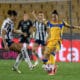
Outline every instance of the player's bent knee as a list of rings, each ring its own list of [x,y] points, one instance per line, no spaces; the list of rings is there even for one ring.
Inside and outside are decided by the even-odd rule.
[[[49,59],[50,55],[51,54],[45,54],[43,55],[45,59]]]
[[[13,43],[10,47],[10,49],[14,51],[19,52],[21,51],[21,45],[19,45],[15,43]]]
[[[50,50],[47,46],[44,51],[44,54],[50,54]]]

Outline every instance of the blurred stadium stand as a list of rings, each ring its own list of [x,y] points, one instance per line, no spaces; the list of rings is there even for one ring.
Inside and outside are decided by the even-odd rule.
[[[62,20],[63,19],[69,23],[71,22],[69,22],[70,18],[70,15],[69,17],[70,12],[69,7],[69,2],[68,4],[69,0],[0,0],[0,27],[3,21],[7,16],[7,12],[9,9],[13,9],[17,11],[18,11],[18,16],[17,20],[18,18],[16,25],[17,28],[17,24],[20,19],[21,21],[24,11],[25,11],[29,14],[32,19],[33,19],[32,13],[31,15],[32,10],[35,10],[37,12],[42,10],[45,14],[45,17],[48,19],[50,19],[51,12],[55,9],[57,9],[60,15],[60,19]],[[72,25],[76,25],[80,26],[80,0],[72,0],[72,13],[71,11],[72,17]],[[76,39],[80,39],[79,37],[80,33],[80,30],[76,29],[72,30],[73,34],[72,33],[72,38]],[[65,27],[64,34],[63,38],[71,38],[70,33],[70,29],[66,28]]]

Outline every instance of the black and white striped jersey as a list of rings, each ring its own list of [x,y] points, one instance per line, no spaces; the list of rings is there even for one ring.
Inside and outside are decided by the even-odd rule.
[[[2,25],[1,29],[1,33],[2,35],[2,30],[5,30],[6,32],[5,39],[12,39],[13,37],[12,38],[12,33],[14,25],[13,21],[9,18],[8,18],[6,19],[5,19]]]
[[[36,26],[36,30],[34,39],[36,40],[39,39],[37,40],[41,40],[45,41],[46,39],[47,31],[46,33],[47,27],[44,23],[43,23],[36,20],[33,25],[35,28]]]

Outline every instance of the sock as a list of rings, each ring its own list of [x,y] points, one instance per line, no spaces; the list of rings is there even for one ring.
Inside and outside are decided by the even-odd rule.
[[[41,44],[38,48],[37,53],[38,53],[38,57],[42,60],[42,49]]]
[[[55,56],[51,54],[47,63],[48,64],[55,64]]]
[[[52,64],[51,63],[50,68],[52,68],[53,71],[54,69],[54,64]]]
[[[32,50],[31,49],[27,49],[28,54],[31,60],[32,53]]]
[[[32,49],[34,44],[34,40],[33,39],[31,40],[30,41],[28,48],[28,49]]]
[[[46,59],[42,59],[44,65],[45,64],[49,61]]]
[[[34,43],[34,39],[31,39],[29,44],[28,49],[31,51]],[[36,55],[32,52],[31,57],[33,61],[37,61],[38,59]]]
[[[28,54],[28,52],[25,45],[27,44],[24,44],[22,50],[21,51],[23,55],[23,57],[25,61],[28,65],[30,67],[32,67],[32,64]]]
[[[16,63],[15,61],[14,67],[18,69],[19,65],[23,58],[23,57],[21,53],[19,54],[18,55],[16,59]]]
[[[55,53],[54,52],[50,53],[54,56],[55,56]]]
[[[33,61],[38,61],[38,59],[36,55],[34,54],[32,54],[32,57]]]

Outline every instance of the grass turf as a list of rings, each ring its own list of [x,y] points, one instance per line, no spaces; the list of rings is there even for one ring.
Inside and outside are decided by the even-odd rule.
[[[55,76],[51,76],[47,75],[47,73],[43,71],[42,67],[40,66],[42,66],[41,63],[35,68],[33,69],[35,70],[30,71],[28,67],[25,62],[22,62],[20,65],[20,69],[22,72],[22,74],[19,74],[11,70],[12,66],[13,65],[15,61],[13,60],[0,60],[0,80],[80,80],[80,63],[57,63],[58,65],[58,70],[56,75]]]

